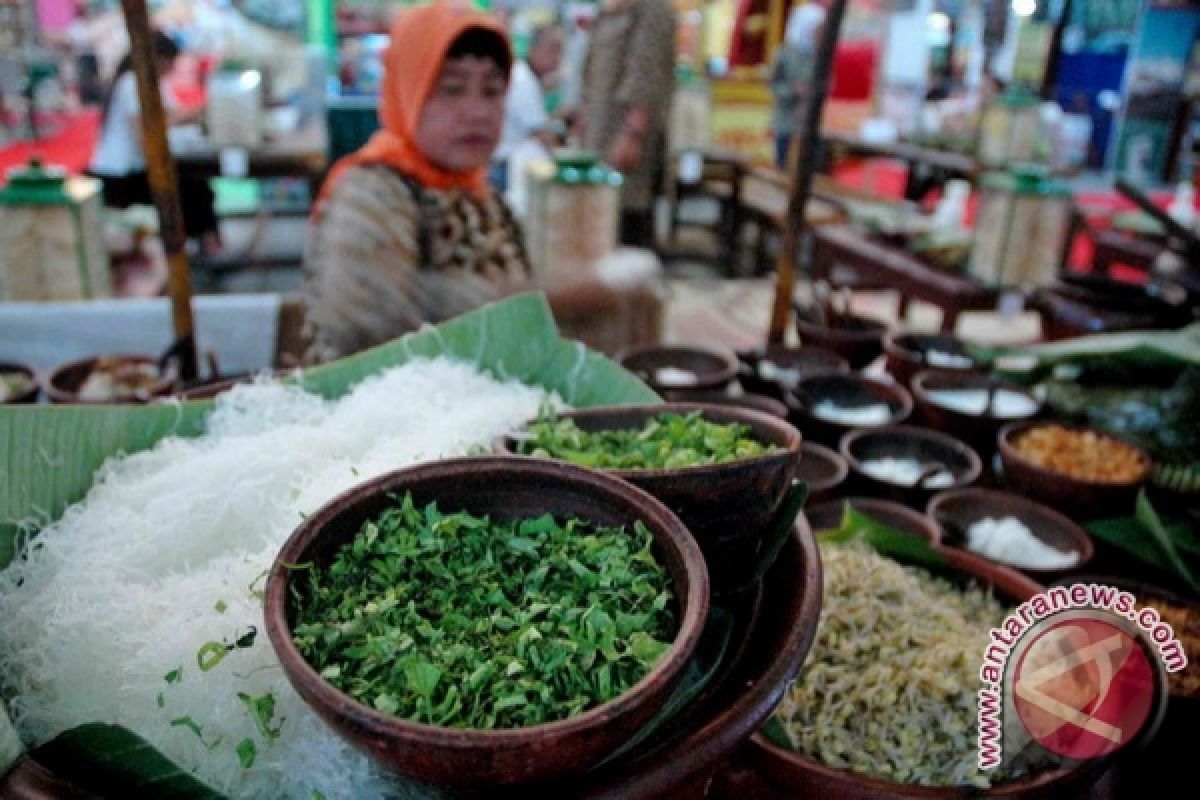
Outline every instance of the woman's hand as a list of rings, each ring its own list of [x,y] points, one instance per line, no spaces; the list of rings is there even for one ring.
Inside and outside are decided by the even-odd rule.
[[[607,161],[618,172],[627,173],[632,172],[637,166],[641,158],[642,145],[640,136],[636,136],[626,131],[622,131],[617,137],[609,151]]]

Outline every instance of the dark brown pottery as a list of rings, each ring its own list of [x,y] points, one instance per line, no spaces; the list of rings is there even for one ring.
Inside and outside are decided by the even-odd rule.
[[[924,539],[932,544],[937,544],[939,537],[939,531],[936,525],[929,517],[901,504],[876,498],[852,497],[823,503],[808,510],[806,514],[815,533],[837,529],[840,525],[847,504],[859,512],[901,532]]]
[[[737,378],[738,368],[737,358],[730,349],[716,347],[659,345],[655,344],[626,348],[616,355],[616,360],[624,367],[661,395],[676,390],[725,389]],[[692,373],[696,378],[689,383],[659,380],[658,371],[667,367]]]
[[[346,492],[305,520],[285,543],[267,579],[264,610],[267,632],[288,678],[307,703],[342,736],[384,764],[415,779],[436,785],[507,785],[582,773],[624,742],[657,712],[679,681],[705,625],[709,602],[707,572],[699,549],[680,521],[653,497],[613,477],[566,464],[528,459],[492,457],[443,461],[393,472]],[[410,491],[418,507],[437,500],[443,509],[461,509],[499,521],[551,514],[581,517],[604,525],[631,525],[640,519],[654,534],[657,554],[671,575],[679,608],[680,628],[672,645],[646,677],[619,698],[570,719],[519,729],[487,731],[453,729],[417,723],[384,714],[353,700],[322,679],[302,657],[292,641],[290,587],[294,572],[286,566],[311,561],[322,566],[369,521],[394,503],[389,494]]]
[[[15,373],[27,377],[31,386],[23,391],[13,394],[3,401],[4,404],[31,404],[37,401],[40,390],[38,376],[35,370],[25,365],[12,362],[0,362],[0,373]]]
[[[591,431],[636,428],[663,413],[685,414],[699,410],[707,420],[721,424],[739,423],[748,426],[756,440],[779,448],[775,452],[727,463],[671,469],[604,470],[649,492],[680,517],[704,551],[714,589],[740,584],[741,566],[754,563],[756,553],[796,474],[801,444],[801,434],[788,422],[754,410],[704,404],[670,403],[660,405],[594,408],[562,414],[559,418],[572,419],[582,430]],[[507,437],[499,443],[504,452],[518,453],[517,442]],[[742,553],[736,564],[728,560],[732,546]]]
[[[739,381],[747,391],[766,395],[783,400],[788,392],[794,390],[800,381],[809,377],[831,374],[844,374],[850,372],[849,362],[837,354],[817,347],[792,348],[781,345],[771,345],[764,348],[739,352]],[[763,374],[764,366],[769,364],[777,371],[786,371],[795,375]]]
[[[885,428],[856,431],[848,434],[841,441],[839,451],[850,467],[853,484],[872,496],[879,496],[923,510],[933,495],[940,491],[968,486],[978,480],[982,472],[982,461],[972,449],[958,439],[928,429],[909,426],[893,426]],[[926,485],[907,486],[879,479],[868,474],[863,468],[863,463],[877,458],[912,458],[921,464],[939,465],[950,472],[954,480],[953,486],[931,488]]]
[[[178,377],[175,372],[169,371],[165,373],[145,391],[144,398],[139,400],[105,401],[91,401],[80,399],[78,393],[84,383],[95,367],[98,357],[90,357],[65,364],[55,369],[48,378],[45,387],[45,393],[51,402],[61,404],[105,404],[109,402],[138,403],[164,397],[173,393],[178,385]],[[102,357],[107,361],[124,363],[158,365],[158,359],[148,355],[119,355]]]
[[[797,478],[805,482],[808,488],[807,507],[812,507],[834,496],[847,477],[850,470],[844,459],[834,450],[812,442],[805,441],[802,445]]]
[[[696,403],[746,408],[769,414],[785,420],[789,411],[782,401],[766,395],[751,393],[733,394],[727,391],[707,390],[678,390],[665,393],[671,402]]]
[[[955,337],[947,334],[931,334],[903,333],[893,331],[885,335],[883,342],[886,370],[900,385],[908,387],[917,372],[926,371],[952,374],[978,369],[980,365],[975,360],[961,341]],[[971,359],[971,364],[964,367],[930,366],[927,362],[926,353],[934,350]]]
[[[804,346],[811,344],[833,352],[846,359],[853,368],[860,369],[870,364],[883,352],[883,337],[888,327],[882,322],[850,314],[829,313],[823,323],[813,318],[809,310],[796,306],[796,330]]]
[[[802,381],[795,392],[788,396],[787,403],[791,414],[790,419],[803,433],[806,438],[835,448],[844,434],[850,431],[898,424],[908,419],[913,409],[913,399],[906,389],[891,382],[872,379],[858,375],[817,376]],[[813,411],[817,404],[827,399],[842,407],[864,407],[880,403],[888,405],[892,412],[889,421],[876,425],[853,425],[817,416]]]
[[[1078,525],[1060,513],[1026,498],[1006,492],[971,488],[938,493],[929,504],[926,512],[940,528],[944,545],[966,548],[965,535],[972,525],[985,518],[999,519],[1011,516],[1021,521],[1035,536],[1057,550],[1076,553],[1079,559],[1072,567],[1052,569],[1025,567],[999,562],[1040,580],[1051,580],[1082,569],[1091,561],[1095,553],[1095,548],[1090,536]]]
[[[1124,440],[1085,426],[1053,422],[1026,421],[1008,424],[998,433],[997,446],[1003,467],[1005,483],[1017,493],[1030,497],[1044,504],[1080,519],[1094,519],[1120,515],[1133,509],[1137,495],[1153,468],[1152,462],[1144,450]],[[1024,432],[1040,425],[1056,425],[1073,431],[1091,431],[1106,438],[1121,442],[1142,454],[1146,464],[1145,472],[1133,480],[1121,482],[1107,482],[1078,479],[1037,465],[1019,455],[1013,444]]]
[[[212,399],[231,390],[236,387],[253,383],[261,373],[254,373],[229,377],[193,386],[176,392],[176,396],[185,401],[189,400]],[[279,380],[292,375],[291,371],[285,370],[276,370],[269,373],[274,379]]]
[[[766,796],[777,798],[836,798],[850,800],[884,800],[888,798],[926,798],[1015,797],[1047,800],[1074,797],[1091,788],[1112,765],[1112,757],[1088,761],[1068,769],[1047,770],[985,790],[968,787],[930,787],[901,784],[848,771],[830,768],[814,759],[779,747],[757,732],[743,752],[745,767],[754,773],[771,790]],[[948,572],[975,579],[1012,604],[1027,600],[1043,590],[1040,585],[1020,573],[960,550],[938,547],[949,563]]]
[[[968,372],[952,373],[929,371],[921,371],[914,376],[910,386],[916,408],[916,417],[923,425],[962,439],[989,462],[995,451],[997,434],[1002,427],[1012,422],[1035,418],[1043,411],[1043,404],[1031,393],[1015,385],[978,373]],[[999,416],[995,411],[993,394],[988,396],[986,411],[977,415],[950,408],[936,400],[932,392],[942,390],[975,390],[987,392],[1001,391],[1018,394],[1029,400],[1031,411],[1019,416]]]

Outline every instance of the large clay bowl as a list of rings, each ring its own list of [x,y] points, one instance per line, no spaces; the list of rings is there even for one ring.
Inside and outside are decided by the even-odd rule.
[[[823,324],[819,323],[802,309],[797,308],[795,328],[803,345],[813,345],[835,353],[845,359],[855,369],[860,369],[872,363],[882,353],[884,336],[888,327],[882,322],[854,315],[842,314],[830,314]]]
[[[708,576],[701,553],[681,522],[653,497],[611,476],[565,464],[525,459],[493,457],[444,461],[392,472],[342,494],[304,521],[285,543],[267,579],[264,613],[267,631],[288,679],[307,703],[339,734],[386,765],[420,781],[436,785],[508,785],[581,773],[615,750],[655,714],[674,690],[704,628],[709,603]],[[322,565],[364,525],[394,503],[390,495],[410,491],[418,506],[437,501],[443,509],[461,509],[502,521],[550,514],[583,518],[605,525],[631,525],[640,519],[655,536],[656,554],[672,576],[680,628],[670,648],[645,678],[618,698],[570,719],[523,728],[488,731],[453,729],[417,723],[381,713],[358,702],[331,686],[305,661],[291,640],[291,583],[295,573],[288,565],[310,562]]]
[[[924,425],[947,434],[963,439],[986,459],[995,453],[997,434],[1002,427],[1013,422],[1035,418],[1043,411],[1043,404],[1030,391],[979,373],[967,372],[952,373],[923,370],[913,377],[910,386],[916,408],[916,418]],[[939,392],[960,391],[990,393],[977,413],[965,411],[951,406]],[[1023,403],[1025,407],[1021,409],[1006,407],[1007,402]]]
[[[67,363],[55,369],[48,378],[45,387],[46,396],[54,403],[65,404],[89,404],[111,402],[81,400],[78,393],[99,360],[96,356]],[[167,372],[148,388],[142,398],[135,400],[111,401],[116,402],[134,403],[143,402],[167,396],[173,393],[178,386],[178,377],[174,372]],[[120,355],[103,357],[109,361],[117,361],[129,363],[157,365],[158,359],[148,355]]]
[[[1145,483],[1153,468],[1152,460],[1143,450],[1128,442],[1085,426],[1027,421],[1010,424],[1001,429],[997,437],[997,445],[1003,468],[1005,481],[1012,490],[1072,516],[1087,519],[1103,518],[1129,512],[1133,509],[1138,492]],[[1078,432],[1091,431],[1104,438],[1121,442],[1141,454],[1146,467],[1138,476],[1126,481],[1101,481],[1080,479],[1045,468],[1021,456],[1014,445],[1021,435],[1035,427],[1050,424]]]
[[[698,346],[664,345],[654,344],[628,348],[617,354],[616,359],[622,366],[642,380],[654,390],[669,400],[671,392],[678,390],[725,389],[737,378],[738,362],[733,351],[723,348]],[[671,375],[662,370],[677,370],[692,374],[692,380],[670,380]]]
[[[1063,552],[1075,553],[1079,557],[1072,567],[1052,569],[1021,566],[999,562],[1042,581],[1048,581],[1085,568],[1095,555],[1095,547],[1090,536],[1077,524],[1065,516],[1045,506],[1024,497],[1006,492],[971,488],[938,493],[928,504],[927,513],[940,528],[944,545],[966,547],[965,536],[970,527],[981,520],[1013,517],[1019,520],[1038,538],[1051,547]]]
[[[893,331],[884,336],[885,369],[899,384],[908,387],[917,372],[928,371],[951,374],[975,370],[981,366],[970,354],[962,342],[950,334],[935,334],[905,333]],[[930,364],[927,355],[931,350],[971,359],[969,364],[962,366],[935,366]]]
[[[758,441],[778,447],[778,451],[729,463],[669,469],[604,470],[608,473],[631,483],[657,497],[685,523],[706,555],[714,588],[737,585],[745,567],[751,564],[795,476],[800,455],[801,435],[789,422],[761,412],[727,406],[681,403],[669,403],[660,405],[592,408],[560,415],[587,431],[634,428],[663,413],[684,414],[699,410],[708,421],[721,424],[739,423],[748,426]],[[499,444],[506,453],[519,453],[516,440],[507,437]],[[733,547],[743,554],[736,562],[729,560]]]
[[[0,373],[13,373],[21,375],[28,379],[29,387],[8,397],[2,402],[6,404],[30,404],[36,402],[40,391],[40,387],[36,371],[25,365],[12,362],[0,362]]]
[[[869,496],[881,496],[922,510],[936,492],[948,489],[967,487],[977,481],[982,473],[982,461],[971,448],[959,440],[932,430],[909,426],[895,426],[885,428],[864,430],[848,433],[841,441],[839,451],[850,467],[853,485]],[[935,488],[924,485],[907,486],[878,478],[868,473],[863,466],[865,462],[883,458],[914,459],[921,464],[940,465],[954,478],[951,485]]]
[[[747,391],[767,395],[782,400],[805,378],[831,374],[844,374],[850,372],[849,362],[835,353],[813,346],[794,348],[778,345],[770,345],[764,348],[739,352],[739,381]]]
[[[756,733],[743,753],[745,768],[765,792],[762,796],[774,798],[836,798],[850,800],[885,800],[889,798],[928,798],[942,800],[977,797],[1004,797],[1037,798],[1041,800],[1076,797],[1096,783],[1115,761],[1114,756],[1084,762],[1068,769],[1057,769],[1040,772],[984,790],[962,787],[927,787],[903,784],[829,767],[812,758],[777,746],[761,733]],[[1022,574],[960,550],[938,547],[949,564],[942,572],[950,577],[971,578],[988,587],[1013,607],[1043,591],[1043,587]]]
[[[853,430],[899,424],[908,419],[914,407],[912,397],[906,389],[889,381],[872,379],[859,375],[832,375],[815,377],[803,380],[787,400],[792,422],[810,439],[835,448],[843,436]],[[869,425],[859,425],[818,415],[815,410],[822,401],[830,401],[840,407],[856,408],[880,404],[888,405],[891,413],[887,421]]]

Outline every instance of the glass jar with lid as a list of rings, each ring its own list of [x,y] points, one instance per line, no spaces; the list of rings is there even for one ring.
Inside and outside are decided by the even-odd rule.
[[[1045,146],[1043,142],[1040,103],[1038,98],[1026,92],[1012,91],[1002,96],[999,101],[988,107],[983,115],[978,152],[979,159],[985,166],[998,167],[1038,161],[1044,158]]]
[[[1024,167],[1005,172],[986,173],[981,180],[981,201],[975,225],[974,240],[968,270],[973,277],[988,286],[1011,288],[1037,288],[1054,282],[1060,270],[1070,228],[1071,194],[1064,184],[1049,177],[1044,169]]]

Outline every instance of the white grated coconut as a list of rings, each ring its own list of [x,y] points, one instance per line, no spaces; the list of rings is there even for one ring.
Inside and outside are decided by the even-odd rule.
[[[261,603],[252,592],[301,518],[341,492],[386,471],[441,457],[462,455],[533,418],[546,392],[513,382],[499,383],[466,365],[439,359],[418,361],[365,381],[346,397],[331,403],[295,388],[270,383],[237,388],[218,400],[205,436],[195,439],[168,438],[149,451],[107,461],[87,497],[39,535],[31,552],[0,575],[0,685],[16,693],[10,709],[24,740],[40,743],[78,724],[99,721],[126,725],[215,788],[234,797],[291,797],[362,798],[428,795],[428,790],[386,779],[380,769],[338,737],[308,709],[284,677],[264,629]],[[259,695],[271,691],[277,700],[275,720],[283,719],[281,736],[273,744],[263,741],[237,692]],[[198,670],[197,651],[207,641],[232,641],[253,626],[260,632],[252,648],[234,651],[209,673]],[[234,748],[244,737],[254,740],[259,754],[250,769],[241,768]],[[203,740],[171,720],[185,717],[203,728]],[[168,686],[164,675],[182,666],[182,682]]]

